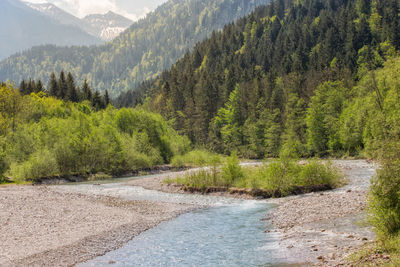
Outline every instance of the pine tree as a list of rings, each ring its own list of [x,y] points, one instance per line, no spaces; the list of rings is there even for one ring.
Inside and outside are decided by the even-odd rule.
[[[87,81],[87,79],[85,79],[82,86],[82,95],[81,100],[86,101],[84,100],[92,101],[92,92],[90,87]]]
[[[34,80],[30,79],[28,83],[27,92],[27,94],[30,94],[36,92],[37,88],[36,89],[36,84]]]
[[[51,75],[50,80],[48,86],[48,91],[50,96],[52,96],[57,97],[59,94],[59,88],[56,76],[54,72]]]
[[[79,102],[79,95],[76,88],[74,79],[71,73],[69,72],[67,76],[66,84],[67,86],[67,90],[66,99],[72,102]]]
[[[19,86],[19,91],[22,92],[20,93],[24,95],[28,94],[28,86],[26,82],[24,81],[26,80],[22,80]]]
[[[35,93],[43,92],[44,90],[43,84],[41,80],[38,80],[36,83],[36,88]]]
[[[58,87],[59,89],[57,97],[64,100],[64,98],[65,100],[68,92],[68,89],[66,80],[64,71],[61,71],[60,74],[58,82]]]
[[[96,91],[94,95],[93,94],[92,102],[92,106],[97,110],[104,109],[106,107],[105,102],[101,95],[99,91]]]
[[[104,98],[105,104],[107,107],[110,103],[111,105],[111,100],[109,96],[108,90],[106,90],[105,93]]]

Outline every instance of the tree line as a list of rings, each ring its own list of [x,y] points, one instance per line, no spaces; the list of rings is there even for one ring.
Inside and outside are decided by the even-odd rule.
[[[346,101],[354,96],[353,88],[365,74],[382,67],[386,60],[397,53],[400,44],[399,25],[399,0],[339,0],[335,1],[307,0],[297,1],[275,0],[268,6],[259,8],[252,14],[236,22],[225,26],[223,31],[213,33],[210,38],[198,44],[169,70],[164,72],[150,84],[144,84],[133,93],[124,94],[124,105],[133,105],[142,102],[152,110],[163,114],[181,134],[187,135],[196,145],[207,147],[217,152],[230,154],[235,149],[244,157],[261,158],[271,156],[276,157],[287,148],[296,147],[300,156],[354,154],[365,149],[366,142],[350,145],[344,141],[336,129],[340,126],[338,117],[346,105]],[[330,100],[330,106],[319,104]],[[136,98],[144,96],[149,98],[144,101]],[[132,96],[130,104],[127,98]]]
[[[46,89],[43,85],[43,82],[40,80],[35,81],[31,79],[27,80],[29,81],[22,80],[19,86],[19,91],[24,95],[29,95],[32,93],[37,93],[41,92],[45,93],[50,96],[55,97],[59,99],[76,103],[84,101],[88,101],[97,109],[105,109],[109,104],[113,104],[107,90],[105,90],[104,96],[98,91],[93,92],[88,83],[86,79],[84,81],[81,87],[77,86],[76,85],[73,75],[69,72],[66,76],[64,71],[61,71],[58,77],[56,76],[54,72],[51,74],[49,83]]]

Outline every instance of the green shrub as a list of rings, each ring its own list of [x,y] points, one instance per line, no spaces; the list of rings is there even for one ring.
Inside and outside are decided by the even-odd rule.
[[[6,155],[3,151],[0,150],[0,184],[8,181],[8,179],[4,176],[6,172],[9,168],[9,165],[7,160]]]
[[[138,109],[126,108],[118,110],[109,105],[106,110],[95,111],[91,108],[89,103],[76,103],[66,102],[41,94],[22,97],[17,90],[9,86],[0,86],[0,90],[4,97],[0,99],[3,108],[0,112],[0,177],[3,177],[5,171],[15,179],[24,180],[36,180],[42,177],[57,175],[84,175],[102,173],[115,175],[134,169],[138,169],[171,162],[171,158],[176,155],[181,155],[188,152],[190,148],[189,138],[180,136],[160,115]],[[10,106],[9,96],[17,97],[18,102]],[[11,169],[9,170],[7,163],[10,163]]]
[[[282,160],[277,160],[261,168],[259,174],[260,183],[263,189],[277,191],[282,195],[287,195],[291,191],[292,187],[296,184],[301,168],[295,161],[287,159],[280,159]]]
[[[386,144],[385,153],[383,156],[382,167],[377,171],[377,175],[372,181],[370,197],[370,220],[380,237],[383,238],[396,235],[400,233],[400,142],[394,142]]]
[[[143,168],[147,168],[153,166],[158,165],[163,163],[163,160],[159,151],[154,147],[150,143],[147,134],[143,133],[139,134],[139,133],[131,137],[128,135],[124,135],[122,139],[122,146],[127,170],[134,170]]]
[[[333,166],[330,162],[324,163],[317,160],[312,160],[303,165],[299,174],[298,180],[298,185],[304,186],[321,185],[330,185],[333,187],[337,186],[340,182],[342,177],[339,170]]]
[[[221,157],[219,155],[203,150],[194,150],[184,155],[178,155],[172,158],[171,163],[174,167],[183,167],[187,166],[194,167],[198,167],[216,164],[220,164],[222,161]]]
[[[314,160],[305,164],[301,164],[289,159],[281,159],[255,167],[241,167],[235,152],[219,170],[215,164],[210,168],[201,170],[197,172],[192,172],[183,177],[168,180],[167,183],[172,183],[194,187],[198,189],[203,190],[208,187],[217,186],[256,189],[262,189],[270,191],[279,196],[285,196],[298,191],[299,187],[327,185],[333,188],[342,184],[342,176],[339,170],[330,164]]]
[[[190,174],[185,175],[184,179],[179,181],[182,183],[188,186],[200,189],[205,189],[206,187],[215,186],[226,186],[225,182],[224,181],[218,173],[213,170],[207,169],[208,170],[204,169],[198,171],[189,173]]]
[[[11,164],[10,175],[14,181],[20,182],[25,181],[35,181],[41,178],[56,176],[59,174],[59,169],[57,163],[53,154],[47,150],[41,150],[31,155],[28,161],[26,161],[21,164],[17,164],[15,163]]]
[[[244,174],[238,158],[236,152],[234,152],[229,158],[228,156],[227,162],[223,165],[222,170],[222,178],[224,179],[225,185],[230,186],[231,186],[236,182],[241,180],[244,178]]]

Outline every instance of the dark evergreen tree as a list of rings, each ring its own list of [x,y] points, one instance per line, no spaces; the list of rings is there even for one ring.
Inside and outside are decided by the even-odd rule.
[[[59,96],[59,84],[58,84],[56,76],[54,72],[53,72],[50,77],[50,79],[48,87],[48,92],[50,96],[54,96],[55,97]]]
[[[111,100],[107,89],[105,92],[104,98],[105,106],[109,106],[107,105],[111,104]]]
[[[92,92],[90,87],[86,79],[85,79],[82,86],[82,95],[81,100],[85,100],[92,101]]]
[[[67,88],[67,90],[66,99],[72,102],[79,102],[79,96],[78,89],[76,88],[74,79],[71,73],[68,73],[66,82]]]
[[[19,86],[19,92],[20,90],[21,94],[25,95],[28,94],[28,86],[26,82],[24,81],[26,80],[22,80]]]
[[[59,90],[57,96],[59,98],[64,100],[65,99],[66,99],[68,91],[68,87],[64,71],[61,71],[59,77],[58,82],[58,86]]]
[[[38,80],[36,83],[36,88],[35,93],[44,92],[44,88],[43,84],[41,80]]]
[[[101,95],[99,91],[96,91],[93,96],[92,101],[92,106],[97,110],[104,109],[106,107],[105,102]]]

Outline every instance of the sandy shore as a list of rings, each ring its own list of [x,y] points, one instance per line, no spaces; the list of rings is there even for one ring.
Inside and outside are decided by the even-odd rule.
[[[0,266],[70,266],[93,258],[120,247],[140,233],[154,227],[163,221],[173,218],[194,208],[193,206],[177,204],[142,201],[124,201],[120,199],[99,196],[93,197],[84,195],[55,192],[51,187],[39,186],[14,186],[10,187],[0,187]]]

